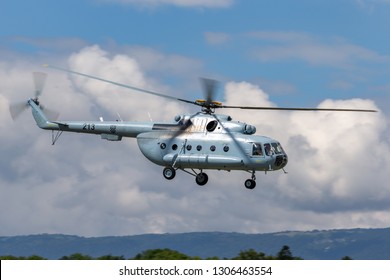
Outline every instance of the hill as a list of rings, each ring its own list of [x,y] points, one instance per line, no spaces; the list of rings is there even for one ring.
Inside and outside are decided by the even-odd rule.
[[[75,253],[81,253],[96,257],[110,254],[130,258],[141,252],[151,249],[167,248],[178,251],[190,256],[198,256],[202,258],[212,257],[227,258],[236,257],[241,250],[254,249],[272,255],[276,254],[284,245],[288,245],[294,255],[306,259],[340,259],[346,256],[356,259],[390,259],[390,228],[382,229],[361,229],[309,231],[305,232],[291,231],[263,234],[254,234],[211,232],[204,232],[169,234],[149,234],[129,236],[95,237],[85,237],[57,234],[46,234],[19,236],[0,237],[0,255],[29,256],[35,254],[50,259],[56,259]]]

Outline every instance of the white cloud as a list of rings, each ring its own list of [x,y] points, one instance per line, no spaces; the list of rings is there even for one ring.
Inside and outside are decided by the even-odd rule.
[[[115,143],[100,140],[98,136],[64,133],[55,146],[51,146],[51,133],[37,128],[30,114],[24,115],[14,124],[6,112],[10,101],[24,100],[33,94],[31,74],[37,62],[24,60],[15,62],[0,61],[0,74],[4,78],[0,90],[0,126],[3,132],[0,142],[0,225],[0,235],[28,234],[45,232],[75,234],[92,236],[136,234],[151,232],[215,231],[268,232],[281,230],[346,227],[379,227],[388,225],[389,188],[387,183],[390,166],[387,120],[383,114],[227,111],[236,119],[256,125],[258,133],[279,139],[289,155],[288,176],[281,173],[257,174],[258,186],[254,191],[245,190],[242,182],[249,177],[247,173],[209,171],[209,184],[200,189],[192,177],[179,171],[173,182],[162,178],[162,168],[147,161],[140,152],[134,139],[128,139]],[[155,119],[171,119],[175,114],[184,112],[181,105],[91,80],[68,75],[62,72],[50,71],[46,87],[41,100],[47,107],[60,110],[62,119],[97,120],[96,113],[119,111],[126,120],[147,120],[147,109]],[[111,53],[98,46],[89,46],[59,60],[67,60],[72,69],[124,83],[156,90],[168,87],[140,66],[155,63],[139,61],[144,56],[131,56],[127,53]],[[258,86],[245,82],[229,82],[225,88],[226,104],[262,106],[276,106]],[[352,99],[348,100],[325,100],[318,107],[376,108],[371,100]]]
[[[120,48],[118,51],[128,56],[137,58],[137,62],[142,71],[153,74],[151,76],[163,77],[172,80],[172,76],[177,80],[194,80],[194,75],[198,75],[203,72],[203,63],[196,59],[176,54],[168,54],[160,52],[155,49],[142,46],[129,46],[131,47]],[[163,88],[164,92],[172,89]],[[180,85],[181,90],[185,84]],[[182,91],[180,94],[184,94]]]
[[[252,38],[255,38],[260,44],[253,52],[253,56],[261,61],[301,60],[313,65],[328,66],[339,68],[348,68],[354,66],[359,62],[383,63],[390,60],[389,56],[379,54],[373,51],[357,45],[348,42],[340,38],[332,38],[324,40],[303,32],[282,32],[260,31],[247,34]]]
[[[171,120],[173,116],[171,112],[179,110],[179,104],[150,95],[145,99],[145,94],[98,81],[82,77],[71,77],[74,81],[74,85],[88,95],[92,101],[96,102],[103,108],[110,112],[118,112],[123,116],[135,118],[147,119],[148,112],[152,113],[153,117],[167,120],[167,116]],[[158,89],[163,87],[146,78],[144,74],[141,70],[138,63],[134,58],[120,54],[112,56],[107,52],[96,45],[82,49],[80,52],[75,53],[70,57],[69,62],[70,68],[85,73],[120,83],[154,91],[162,92]]]
[[[211,44],[212,45],[218,45],[226,43],[230,40],[230,35],[226,33],[216,32],[206,32],[204,35],[207,43]]]
[[[258,133],[264,133],[280,140],[289,155],[289,163],[287,167],[289,175],[279,177],[275,183],[279,198],[294,209],[303,209],[320,213],[349,211],[369,208],[376,211],[388,210],[389,194],[389,188],[386,182],[390,169],[390,147],[387,138],[388,131],[386,118],[380,113],[298,112],[283,113],[277,112],[242,112],[241,118],[256,125]],[[262,91],[246,83],[227,85],[227,103],[234,104],[242,102],[242,95],[246,96],[246,102],[252,101],[251,105],[260,106],[272,106]],[[319,104],[318,108],[356,108],[377,109],[373,101],[358,99],[348,100],[326,100]]]

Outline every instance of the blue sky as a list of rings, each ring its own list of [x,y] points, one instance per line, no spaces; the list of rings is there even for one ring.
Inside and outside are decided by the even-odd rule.
[[[293,1],[217,0],[144,0],[24,1],[15,0],[0,2],[0,128],[4,133],[0,141],[0,235],[43,233],[65,233],[92,236],[169,232],[208,231],[268,232],[274,231],[366,227],[388,227],[390,223],[389,207],[390,141],[389,117],[390,69],[390,0]],[[172,182],[162,178],[162,168],[147,161],[140,152],[134,139],[126,139],[118,143],[109,143],[97,137],[64,133],[55,146],[51,147],[51,134],[37,128],[30,114],[24,114],[14,123],[8,115],[8,106],[13,102],[27,99],[32,91],[31,71],[46,71],[49,75],[41,101],[48,107],[61,112],[61,119],[91,120],[116,118],[117,111],[126,120],[172,120],[174,115],[186,112],[193,113],[197,108],[144,96],[97,82],[81,80],[57,71],[40,67],[45,63],[70,68],[123,83],[190,99],[202,97],[198,77],[208,77],[220,80],[219,99],[231,105],[315,107],[342,107],[378,109],[378,114],[357,114],[225,111],[236,119],[255,125],[259,134],[268,135],[280,141],[289,155],[288,173],[258,174],[258,187],[250,193],[242,187],[247,174],[243,172],[220,173],[216,171],[210,172],[208,186],[200,190],[191,177],[181,172]]]
[[[51,46],[44,47],[34,40],[77,39],[83,40],[87,44],[97,44],[107,47],[113,44],[120,47],[137,45],[154,49],[167,54],[177,54],[193,58],[201,62],[204,73],[193,73],[196,80],[196,74],[222,77],[228,79],[253,81],[259,83],[263,80],[263,86],[281,105],[306,106],[314,106],[325,97],[351,98],[355,96],[383,98],[383,88],[388,89],[387,76],[390,58],[389,53],[388,18],[390,7],[388,1],[360,1],[354,0],[332,1],[296,1],[292,3],[285,1],[223,1],[215,7],[208,7],[200,3],[178,5],[173,1],[64,1],[59,2],[45,1],[26,2],[22,1],[7,1],[2,4],[0,24],[4,27],[2,33],[2,45],[20,51],[42,53],[40,52],[54,53],[58,51]],[[309,46],[316,46],[318,58],[314,59],[304,49]],[[282,54],[276,56],[272,54],[272,49],[278,49]],[[277,85],[282,83],[286,86],[280,89]],[[256,33],[268,33],[257,37]]]

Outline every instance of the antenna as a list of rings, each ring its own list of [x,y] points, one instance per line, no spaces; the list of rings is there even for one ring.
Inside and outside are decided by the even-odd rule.
[[[118,121],[123,122],[123,120],[120,115],[118,111],[117,113],[118,119]]]

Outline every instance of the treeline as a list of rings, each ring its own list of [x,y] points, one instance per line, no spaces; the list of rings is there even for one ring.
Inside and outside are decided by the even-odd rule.
[[[189,256],[175,250],[167,249],[155,249],[151,250],[147,250],[140,253],[127,260],[201,260],[202,258],[196,256],[194,257]],[[285,245],[281,249],[276,255],[266,255],[265,253],[256,251],[257,250],[252,249],[241,251],[237,256],[230,259],[229,260],[302,260],[302,258],[293,255],[289,247]],[[63,256],[58,260],[126,260],[124,256],[120,256],[106,255],[96,258],[86,255],[80,253],[76,253],[68,256]],[[0,260],[45,260],[47,259],[37,255],[32,255],[28,257],[17,257],[10,255],[3,255],[5,256],[0,256]],[[215,257],[209,257],[205,260],[218,260],[221,258]],[[342,259],[352,259],[346,256]],[[226,258],[223,260],[228,260]]]

